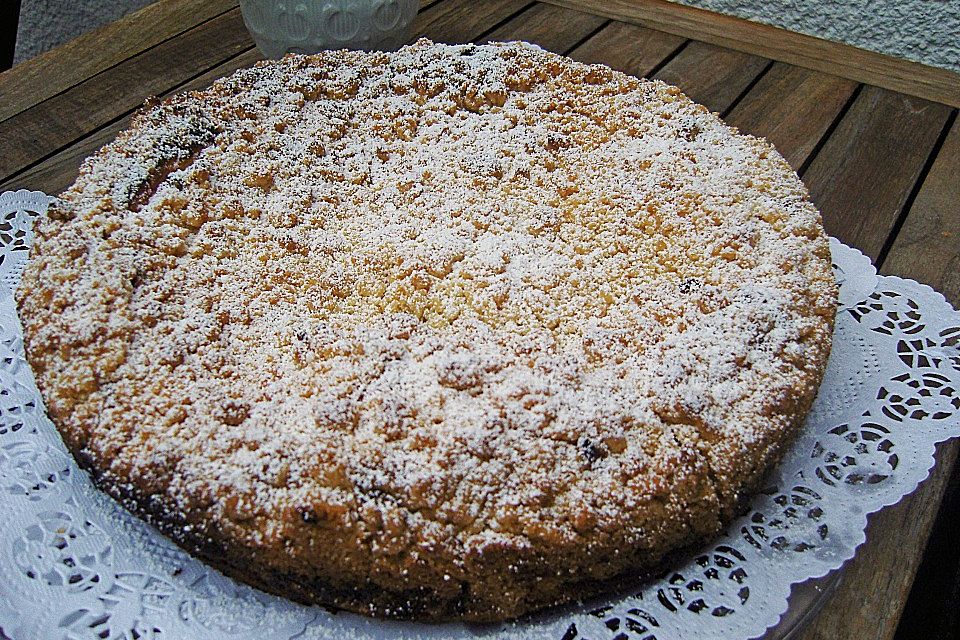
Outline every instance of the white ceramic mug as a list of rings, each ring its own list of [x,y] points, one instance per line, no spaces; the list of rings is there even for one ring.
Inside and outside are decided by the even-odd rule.
[[[288,53],[312,53],[325,49],[396,50],[410,38],[410,29],[418,8],[419,0],[239,0],[245,24],[264,55],[271,58],[278,58]]]

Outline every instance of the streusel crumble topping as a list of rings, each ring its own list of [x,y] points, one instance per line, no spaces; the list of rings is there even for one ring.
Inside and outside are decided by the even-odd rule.
[[[340,590],[356,585],[398,593],[425,588],[436,602],[459,602],[436,616],[506,617],[562,599],[561,585],[587,577],[601,581],[716,531],[771,463],[812,402],[829,350],[835,292],[826,237],[801,182],[768,143],[736,132],[673,87],[570,61],[523,43],[444,46],[422,41],[397,53],[331,52],[261,64],[197,92],[145,107],[130,129],[89,160],[41,227],[20,295],[31,362],[52,414],[73,449],[109,488],[198,548],[200,538],[265,558],[272,575],[315,571]],[[417,614],[397,604],[355,604],[346,596],[311,596],[303,585],[294,595],[384,613]],[[504,556],[502,576],[486,565]],[[252,580],[271,589],[264,570]]]

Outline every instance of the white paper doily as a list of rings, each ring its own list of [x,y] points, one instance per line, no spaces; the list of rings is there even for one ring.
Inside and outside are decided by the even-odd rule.
[[[753,638],[761,635],[786,612],[791,586],[839,568],[863,541],[868,514],[899,501],[929,475],[936,443],[960,435],[960,314],[929,287],[895,277],[877,276],[867,257],[835,240],[831,246],[841,290],[834,345],[826,377],[806,428],[745,515],[734,522],[726,533],[660,579],[641,584],[628,593],[542,615],[523,622],[487,626],[386,622],[294,604],[231,581],[194,559],[93,487],[71,458],[45,413],[29,367],[23,359],[21,329],[8,287],[17,285],[28,252],[31,217],[45,210],[50,199],[42,193],[22,192],[0,194],[0,423],[0,508],[5,519],[0,537],[0,626],[15,640],[89,639],[212,640],[382,638],[526,638],[642,640]]]

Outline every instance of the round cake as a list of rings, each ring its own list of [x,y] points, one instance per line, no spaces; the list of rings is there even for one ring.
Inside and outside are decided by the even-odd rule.
[[[423,40],[396,53],[330,52],[257,64],[201,91],[147,104],[118,138],[85,162],[78,178],[40,222],[18,297],[28,356],[50,415],[78,460],[104,490],[217,569],[275,594],[375,615],[426,619],[501,620],[603,590],[612,583],[648,571],[678,550],[708,539],[733,518],[802,424],[816,393],[829,354],[836,295],[827,238],[801,181],[769,143],[737,132],[672,86],[578,63],[523,43],[444,46]]]

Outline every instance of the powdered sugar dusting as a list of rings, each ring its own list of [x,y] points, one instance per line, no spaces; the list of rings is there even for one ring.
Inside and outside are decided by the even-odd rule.
[[[70,443],[114,478],[138,469],[136,488],[216,537],[224,532],[251,549],[284,548],[280,568],[304,563],[390,589],[408,588],[440,568],[458,594],[462,583],[496,582],[484,570],[484,555],[586,549],[567,569],[607,578],[622,566],[588,568],[592,551],[604,558],[641,547],[655,559],[671,547],[716,530],[740,495],[772,461],[814,395],[828,351],[836,289],[820,220],[798,178],[767,143],[736,133],[674,88],[567,60],[523,43],[445,46],[422,41],[395,54],[335,52],[257,65],[200,92],[147,107],[131,128],[84,165],[80,178],[41,227],[20,295],[31,358],[49,407]]]

